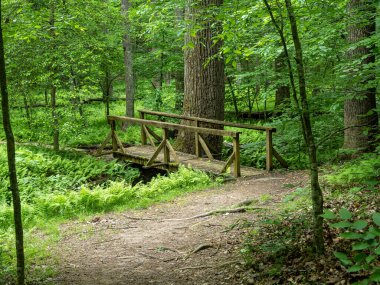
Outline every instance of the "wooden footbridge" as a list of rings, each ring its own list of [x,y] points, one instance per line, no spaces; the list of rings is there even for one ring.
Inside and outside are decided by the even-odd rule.
[[[108,116],[108,122],[111,128],[110,132],[97,151],[97,155],[111,154],[115,157],[142,165],[146,168],[156,168],[170,170],[176,170],[181,165],[197,169],[216,174],[230,173],[236,177],[254,176],[263,174],[265,170],[260,170],[250,167],[241,166],[240,159],[240,146],[239,137],[242,132],[229,130],[200,127],[200,123],[206,123],[220,126],[223,128],[226,126],[238,129],[249,129],[253,131],[261,131],[266,133],[266,170],[269,171],[273,169],[273,156],[277,159],[283,167],[287,167],[287,163],[278,153],[273,147],[272,138],[275,128],[236,123],[160,112],[145,110],[139,110],[140,118],[133,118],[121,116]],[[232,138],[233,144],[232,153],[226,161],[215,160],[204,138],[205,135],[212,135]],[[169,140],[169,130],[175,130],[179,132],[189,132],[194,133],[195,141],[195,155],[179,152],[174,149]],[[125,148],[117,133],[117,123],[124,124],[137,124],[141,126],[141,145],[136,145]],[[166,118],[180,119],[188,124],[180,124],[148,119],[148,114],[150,117],[155,116],[161,119]],[[152,128],[158,128],[162,129],[162,136],[158,135]],[[112,146],[112,151],[105,151],[106,146],[110,143]]]

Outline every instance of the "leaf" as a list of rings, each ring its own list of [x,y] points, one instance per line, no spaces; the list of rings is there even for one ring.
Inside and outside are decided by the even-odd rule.
[[[331,210],[327,210],[320,216],[326,219],[335,219],[336,217],[336,216]]]
[[[357,254],[353,257],[353,258],[356,263],[360,263],[364,261],[366,259],[367,255],[364,253],[359,253]]]
[[[365,260],[366,260],[367,264],[373,263],[371,262],[374,261],[376,258],[376,256],[372,255],[368,255],[370,256],[367,256]]]
[[[343,233],[340,235],[342,238],[349,239],[359,239],[363,237],[363,235],[358,233],[352,232],[347,232]]]
[[[355,221],[352,225],[352,228],[357,230],[361,230],[365,228],[366,226],[367,228],[368,223],[366,221],[362,220],[357,220],[359,221]]]
[[[354,265],[347,269],[348,270],[346,271],[351,273],[360,271],[362,268],[362,266],[357,264]]]
[[[352,249],[353,251],[362,250],[369,248],[371,246],[368,243],[364,242],[360,242],[355,244],[352,246]]]
[[[376,248],[374,252],[375,254],[380,255],[380,246]]]
[[[373,227],[370,227],[368,231],[370,233],[375,236],[380,236],[380,229],[377,229]]]
[[[380,269],[377,269],[371,274],[370,279],[371,281],[380,282]]]
[[[380,227],[380,213],[376,212],[375,212],[372,217],[375,224]]]
[[[338,228],[349,228],[353,225],[349,222],[347,221],[342,221],[340,222],[331,224],[331,227]]]
[[[339,210],[339,215],[341,219],[346,220],[351,219],[352,217],[352,213],[351,215],[350,211],[345,208],[343,208]]]
[[[345,265],[350,265],[352,264],[351,259],[350,261],[348,257],[345,253],[339,252],[334,252],[334,256],[338,259]]]

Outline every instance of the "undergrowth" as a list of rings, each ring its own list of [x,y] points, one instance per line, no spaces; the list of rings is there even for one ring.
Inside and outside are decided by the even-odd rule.
[[[366,154],[331,170],[322,178],[325,197],[325,206],[328,220],[324,226],[326,252],[324,256],[316,258],[313,249],[313,242],[310,191],[308,187],[298,188],[291,194],[285,197],[282,206],[277,212],[265,215],[260,221],[252,224],[251,232],[247,239],[241,251],[249,269],[247,274],[249,279],[254,279],[256,284],[312,284],[373,284],[377,284],[376,278],[380,278],[380,230],[377,225],[380,216],[379,212],[380,198],[378,194],[380,190],[379,152]]]

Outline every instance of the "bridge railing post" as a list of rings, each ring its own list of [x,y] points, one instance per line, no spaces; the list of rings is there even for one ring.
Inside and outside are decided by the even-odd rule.
[[[111,120],[110,122],[111,130],[112,144],[112,148],[113,152],[116,152],[118,150],[118,146],[115,132],[116,130],[116,122],[115,120]]]
[[[165,164],[169,164],[170,162],[170,153],[169,149],[167,145],[168,135],[168,130],[167,128],[163,128],[163,142],[165,143],[164,147],[163,151],[164,149],[164,162]]]
[[[201,148],[199,138],[199,133],[197,132],[195,132],[195,153],[197,157],[201,157]],[[199,121],[197,120],[195,120],[195,126],[198,127],[199,127]]]
[[[266,169],[267,171],[271,171],[273,168],[273,142],[272,137],[273,131],[269,129],[267,129],[266,132]]]
[[[241,176],[240,158],[240,147],[239,134],[238,132],[234,138],[233,136],[233,150],[235,155],[234,164],[234,175],[236,178]]]
[[[147,143],[147,136],[144,129],[144,124],[142,124],[141,127],[141,141],[142,145],[146,145]],[[145,119],[145,113],[141,111],[139,113],[140,119]]]

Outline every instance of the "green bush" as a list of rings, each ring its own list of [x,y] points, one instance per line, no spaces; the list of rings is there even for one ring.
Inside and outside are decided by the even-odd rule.
[[[379,153],[371,153],[365,154],[358,158],[347,163],[342,166],[336,168],[333,174],[326,176],[327,181],[333,185],[337,185],[341,187],[348,186],[352,186],[358,184],[377,184],[380,176],[380,157]]]
[[[330,223],[330,226],[334,228],[341,229],[340,237],[351,242],[351,249],[348,253],[342,252],[334,252],[335,257],[339,259],[342,264],[346,269],[348,273],[361,273],[361,276],[368,276],[352,284],[361,285],[375,284],[375,283],[380,282],[380,268],[379,264],[380,260],[380,213],[376,212],[372,214],[370,222],[363,219],[355,219],[348,209],[341,208],[338,215],[329,210],[324,213],[323,217],[331,221],[335,220],[335,223]]]
[[[140,171],[113,161],[107,162],[103,160],[95,158],[91,156],[78,153],[64,152],[57,153],[46,149],[34,147],[19,147],[16,154],[16,159],[19,181],[19,186],[22,200],[30,201],[47,193],[58,192],[64,192],[72,190],[79,190],[84,185],[89,185],[103,183],[109,180],[123,180],[129,183],[138,177]],[[7,175],[8,171],[5,154],[5,147],[0,145],[0,203],[9,200],[7,188],[9,187],[9,181]]]

